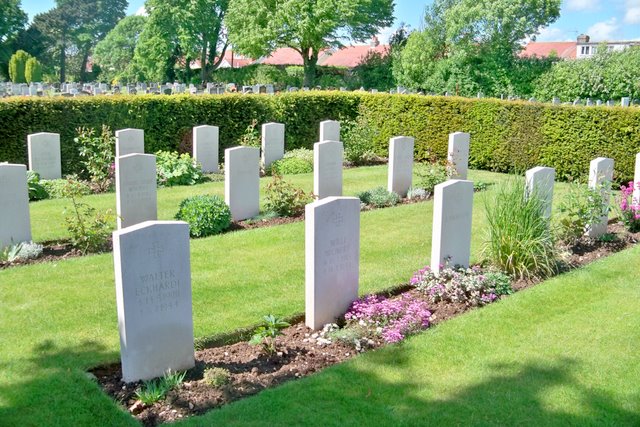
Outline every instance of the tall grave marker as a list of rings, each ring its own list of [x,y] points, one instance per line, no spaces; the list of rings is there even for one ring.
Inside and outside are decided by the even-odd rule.
[[[259,214],[259,174],[260,168],[259,163],[260,149],[252,147],[237,147],[225,149],[225,201],[229,206],[234,221],[255,217]]]
[[[60,135],[56,133],[48,133],[45,132],[28,135],[28,147],[29,169],[38,173],[41,179],[59,179],[62,177],[61,170]]]
[[[283,158],[284,154],[285,140],[285,125],[281,123],[267,123],[262,125],[262,139],[261,143],[262,151],[262,162],[265,168],[271,165],[273,162]]]
[[[343,172],[342,173],[343,159],[343,143],[336,141],[326,141],[314,143],[314,194],[320,199],[331,196],[342,196]]]
[[[0,252],[6,247],[26,241],[31,241],[31,231],[29,205],[29,198],[25,165],[0,163]]]
[[[219,128],[216,126],[202,125],[193,128],[193,155],[195,160],[201,164],[203,172],[208,173],[219,173]]]
[[[457,175],[451,178],[465,180],[467,179],[470,138],[470,134],[462,132],[457,132],[449,135],[448,156],[448,161],[453,164]]]
[[[541,199],[544,207],[544,215],[548,220],[551,216],[554,183],[555,179],[555,169],[546,167],[537,167],[527,170],[525,176],[526,188],[526,196],[535,195]]]
[[[406,197],[408,191],[412,184],[412,176],[414,156],[414,138],[401,136],[390,139],[389,158],[388,187],[388,191],[394,192],[398,193],[401,197]]]
[[[157,192],[156,169],[156,156],[147,154],[130,154],[120,157],[116,157],[116,204],[118,228],[125,228],[143,222],[157,219]]]
[[[340,122],[336,121],[327,120],[320,123],[320,135],[319,142],[330,141],[341,141],[340,136]]]
[[[126,128],[128,129],[117,130],[115,134],[116,136],[116,158],[130,154],[144,154],[144,132],[142,129],[138,129]]]
[[[603,215],[598,222],[588,227],[586,235],[591,238],[597,238],[607,233],[608,217],[608,209],[610,201],[610,188],[613,177],[614,165],[614,160],[609,158],[604,158],[600,157],[595,159],[590,162],[589,186],[592,189],[601,191],[603,198],[603,208],[607,208],[607,214]]]

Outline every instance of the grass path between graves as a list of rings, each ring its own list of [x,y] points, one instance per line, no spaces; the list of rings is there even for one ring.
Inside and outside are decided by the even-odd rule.
[[[100,425],[135,425],[134,421],[85,377],[84,370],[93,366],[119,360],[119,351],[112,258],[110,253],[55,262],[0,270],[0,425],[95,425],[98,420]],[[269,312],[286,316],[302,312],[304,305],[304,224],[300,222],[276,227],[242,231],[191,241],[194,326],[196,337],[202,337],[254,324]],[[361,293],[377,291],[408,281],[413,271],[425,265],[430,255],[432,201],[363,213],[361,221]],[[345,173],[346,194],[384,184],[386,168],[366,168]],[[609,277],[613,281],[612,288],[624,278],[628,281],[638,272],[627,268],[638,263],[640,253],[636,250],[622,255],[612,272],[595,279],[606,295]],[[472,254],[476,261],[480,259],[480,248],[485,226],[483,199],[492,194],[490,190],[475,196]],[[496,331],[514,332],[513,319],[505,323],[490,322],[475,331],[487,339]],[[471,178],[494,182],[505,179],[503,175],[473,171]],[[619,292],[622,301],[615,303],[622,307],[637,299]],[[628,336],[608,325],[605,329],[616,337]],[[342,391],[336,390],[335,399],[345,405],[352,399],[339,397]],[[584,323],[586,330],[594,330],[599,319]],[[562,315],[568,309],[564,307],[558,312],[546,310],[546,316]],[[468,376],[469,382],[490,368],[486,367]],[[483,316],[495,309],[488,308],[470,316]],[[521,311],[523,321],[535,315]],[[619,307],[614,305],[607,310],[618,314]],[[461,360],[445,352],[439,356]],[[549,302],[545,300],[539,303],[543,310]],[[571,299],[565,303],[570,309],[574,303]],[[426,335],[437,334],[448,325]],[[526,342],[519,351],[525,352]]]

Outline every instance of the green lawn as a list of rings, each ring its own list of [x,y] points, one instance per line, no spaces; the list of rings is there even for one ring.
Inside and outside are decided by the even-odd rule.
[[[84,370],[101,363],[118,361],[119,353],[112,258],[110,253],[50,263],[0,270],[0,425],[95,425],[98,419],[101,425],[135,425],[134,421],[84,376]],[[302,312],[304,305],[304,223],[296,223],[283,226],[243,231],[191,241],[194,325],[196,337],[208,336],[256,323],[262,315],[270,312],[287,316]],[[361,293],[377,291],[408,281],[413,271],[427,263],[430,254],[432,203],[427,202],[362,213],[361,225]],[[64,204],[58,200],[33,204],[32,213],[40,222],[34,222],[34,237],[38,240],[61,237],[65,231],[59,227],[45,228]],[[164,189],[159,192],[160,218],[171,218],[180,200],[189,193],[222,192],[222,183],[211,183],[194,187]],[[352,193],[386,183],[386,167],[345,170],[345,194]],[[491,321],[481,328],[480,336],[487,339],[495,332],[514,333],[517,317],[528,322],[535,314],[518,308],[517,301],[535,290],[515,297],[497,307],[511,306],[518,315],[504,323]],[[471,254],[478,260],[485,225],[483,200],[491,191],[475,195],[474,228]],[[449,326],[444,325],[405,346],[417,346],[424,337],[446,335],[449,342],[456,343],[461,330],[453,329],[453,338],[444,333]],[[455,380],[465,388],[464,380],[473,381],[484,371],[487,375],[498,372],[488,366],[477,372],[473,369]],[[363,369],[388,352],[378,352],[344,367]],[[640,253],[636,250],[617,257],[619,266],[637,265]],[[473,171],[470,178],[496,182],[506,178],[502,175]],[[331,392],[342,408],[354,399],[336,388]],[[92,196],[90,203],[106,207],[113,202],[113,195]],[[292,181],[310,188],[311,175],[295,177]],[[603,276],[601,292],[588,294],[592,298],[609,290],[608,276]],[[634,300],[628,293],[617,292],[623,306]],[[613,269],[611,289],[625,276]],[[614,337],[626,336],[621,324],[620,329],[605,328]],[[490,308],[464,317],[485,316],[497,309]],[[460,361],[462,357],[440,351],[440,357]],[[552,318],[565,314],[567,306],[558,311],[548,310]],[[354,405],[354,410],[362,416],[375,414]],[[403,391],[396,387],[399,408],[403,405]],[[384,375],[386,367],[373,375],[362,371],[362,377]],[[522,343],[519,351],[524,352],[535,341]],[[588,323],[584,330],[599,330],[595,324]],[[403,374],[390,372],[386,382]],[[630,316],[627,320],[637,325],[638,316]],[[547,307],[550,301],[528,303]],[[405,404],[413,405],[411,389]],[[511,337],[505,341],[505,348],[517,338]],[[556,301],[572,308],[571,301]],[[541,340],[540,347],[553,347]],[[493,352],[489,345],[484,351]]]

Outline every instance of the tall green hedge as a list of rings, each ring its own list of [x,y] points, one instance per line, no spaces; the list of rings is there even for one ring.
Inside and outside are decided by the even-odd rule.
[[[587,176],[589,161],[597,156],[613,157],[616,162],[616,176],[619,181],[632,180],[635,154],[640,151],[640,108],[578,107],[483,99],[333,92],[299,92],[270,96],[253,95],[197,96],[137,96],[47,99],[8,99],[0,102],[0,161],[27,163],[26,139],[28,134],[47,131],[60,133],[64,173],[77,172],[79,166],[77,148],[74,144],[75,129],[81,126],[100,127],[103,123],[115,130],[129,127],[145,129],[145,152],[172,149],[188,150],[192,126],[206,124],[220,126],[220,151],[236,144],[246,127],[255,119],[260,123],[278,121],[286,124],[286,148],[311,147],[318,138],[318,123],[325,119],[352,120],[359,115],[365,115],[369,124],[377,128],[378,138],[371,144],[378,155],[387,155],[389,138],[400,135],[416,137],[416,155],[418,159],[445,158],[447,153],[448,133],[462,130],[472,134],[470,165],[474,168],[505,172],[512,171],[520,172],[537,165],[556,167],[558,179],[581,178]]]

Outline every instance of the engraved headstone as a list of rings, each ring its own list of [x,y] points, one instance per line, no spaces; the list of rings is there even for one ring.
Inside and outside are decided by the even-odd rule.
[[[201,164],[203,172],[208,173],[219,173],[219,128],[216,126],[202,125],[193,128],[193,155],[195,160]]]
[[[329,141],[341,141],[340,136],[340,122],[336,121],[327,120],[320,123],[320,135],[319,140],[320,142]]]
[[[526,188],[526,196],[534,195],[542,200],[544,208],[544,214],[547,219],[551,217],[553,192],[555,177],[555,169],[547,167],[537,167],[527,170],[525,176]]]
[[[16,164],[0,163],[0,252],[6,247],[26,241],[31,241],[31,233],[28,189],[26,171],[26,166]]]
[[[470,134],[462,132],[457,132],[449,135],[448,156],[448,161],[454,166],[456,175],[451,178],[466,180],[467,178],[470,140]]]
[[[149,221],[113,232],[113,246],[118,323],[120,339],[122,374],[125,382],[150,379],[161,376],[169,370],[174,372],[189,369],[194,366],[194,348],[189,241],[189,227],[187,223],[176,221]]]
[[[342,188],[343,174],[342,170],[343,162],[343,143],[336,141],[326,141],[314,143],[314,194],[320,199],[332,196],[342,196]]]
[[[29,169],[38,173],[41,179],[59,179],[62,177],[61,170],[60,135],[56,133],[48,133],[45,132],[28,135],[28,147]]]
[[[238,221],[257,216],[259,213],[259,177],[260,165],[259,167],[260,149],[253,147],[237,147],[225,149],[225,201],[229,207],[234,221]]]
[[[147,154],[130,154],[125,156],[116,157],[116,204],[118,228],[125,228],[143,222],[157,219],[157,192],[156,169],[156,156]]]
[[[434,193],[433,222],[431,257],[431,268],[437,275],[446,263],[451,267],[458,265],[465,267],[469,266],[470,255],[473,197],[473,182],[465,180],[450,180],[435,186]]]
[[[389,154],[388,191],[396,192],[402,197],[406,197],[408,191],[412,184],[412,177],[414,157],[414,138],[401,136],[390,139]]]
[[[331,197],[307,205],[305,209],[305,324],[312,329],[321,329],[325,324],[335,322],[336,318],[344,314],[351,304],[358,296],[360,239],[360,200],[354,197]]]
[[[262,162],[265,168],[269,167],[273,162],[283,158],[284,154],[285,136],[285,125],[280,123],[267,123],[262,125],[262,139],[261,143],[262,149]]]
[[[118,130],[115,132],[116,140],[116,158],[130,154],[144,154],[144,131],[141,129],[134,129],[128,128],[126,129]]]
[[[610,200],[610,188],[613,177],[614,165],[614,160],[609,158],[604,158],[600,157],[595,159],[590,162],[589,188],[602,191],[604,205],[603,210],[608,208]],[[598,222],[588,227],[586,235],[591,238],[597,238],[607,233],[608,217],[608,209],[607,214],[603,215]]]

